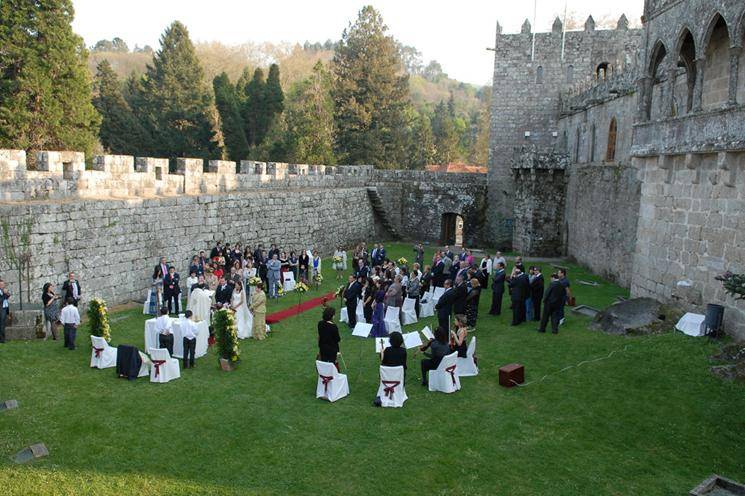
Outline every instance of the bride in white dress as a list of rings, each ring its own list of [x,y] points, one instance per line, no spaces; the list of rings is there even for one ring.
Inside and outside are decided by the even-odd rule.
[[[253,320],[252,315],[248,308],[245,291],[243,289],[243,284],[239,281],[237,281],[232,294],[231,307],[235,312],[234,316],[237,330],[237,337],[240,339],[245,339],[251,336],[252,332]]]

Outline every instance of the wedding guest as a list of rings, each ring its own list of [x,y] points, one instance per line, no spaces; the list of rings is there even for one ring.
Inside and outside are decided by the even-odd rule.
[[[0,281],[0,343],[5,343],[5,328],[9,307],[9,299],[11,295],[8,289],[6,288],[5,283],[1,278]]]
[[[231,302],[233,290],[232,286],[228,284],[225,278],[221,277],[219,280],[219,284],[217,288],[215,293],[215,297],[216,305],[220,308],[228,308]]]
[[[497,251],[494,257],[493,262],[493,266],[496,267],[498,263],[502,263],[505,268],[507,264],[507,263],[501,251]]]
[[[271,292],[271,288],[269,288],[268,273],[268,265],[269,259],[266,251],[262,251],[259,263],[257,267],[259,277],[262,281],[265,288],[268,288],[267,291]]]
[[[322,320],[318,322],[318,343],[319,351],[318,355],[320,361],[332,363],[336,363],[339,350],[340,335],[337,325],[332,321],[335,313],[335,309],[329,306],[324,308],[322,316]]]
[[[414,247],[413,251],[415,252],[415,263],[419,264],[421,266],[423,265],[424,259],[424,249],[422,243],[417,243]]]
[[[564,288],[566,293],[566,302],[564,303],[569,303],[569,300],[573,298],[572,293],[570,282],[567,276],[566,269],[559,269],[558,271],[559,281]],[[560,319],[560,325],[564,324],[565,317],[564,310],[564,305],[562,305],[559,311]]]
[[[511,324],[513,326],[519,325],[526,320],[526,312],[525,301],[529,292],[529,281],[526,275],[516,266],[514,267],[512,275],[509,280],[508,285],[510,288],[510,294],[512,305],[513,316]]]
[[[506,278],[505,273],[505,266],[503,262],[496,262],[496,270],[494,274],[494,279],[492,283],[492,302],[489,314],[492,315],[501,315],[501,309],[504,291],[505,291],[505,282]]]
[[[467,358],[467,340],[468,328],[469,326],[466,319],[463,315],[458,315],[454,320],[456,330],[451,332],[451,340],[453,349],[458,352],[458,357],[463,358]]]
[[[338,246],[333,255],[333,269],[337,272],[336,276],[336,280],[341,280],[343,277],[343,273],[346,269],[346,251],[340,246]]]
[[[543,299],[545,283],[539,267],[535,266],[531,269],[530,286],[532,304],[533,306],[532,311],[533,321],[541,321],[541,304]]]
[[[281,263],[278,259],[278,255],[276,252],[272,254],[271,259],[266,263],[269,298],[278,298],[277,288],[280,283],[280,279]]]
[[[247,298],[245,293],[243,284],[239,281],[235,283],[231,298],[231,304],[230,308],[234,311],[234,318],[237,331],[237,337],[240,339],[245,339],[250,336],[252,329],[252,317],[248,307]]]
[[[174,339],[172,331],[172,321],[168,313],[168,308],[165,306],[160,309],[160,315],[156,320],[155,326],[158,333],[159,347],[167,349],[170,355],[173,356],[173,349]]]
[[[465,312],[467,320],[467,327],[475,331],[478,314],[478,309],[481,290],[479,280],[475,277],[470,280],[470,289],[467,294],[466,299],[466,307]]]
[[[225,276],[224,263],[224,258],[222,257],[218,257],[215,262],[214,261],[212,265],[213,267],[213,272],[215,276],[218,280],[224,276]]]
[[[299,280],[305,283],[309,282],[308,281],[309,274],[310,258],[305,250],[300,254],[298,268],[299,266]]]
[[[429,340],[428,343],[420,347],[420,351],[424,352],[426,358],[421,360],[422,385],[427,387],[428,383],[428,372],[431,370],[436,370],[443,358],[452,352],[448,342],[448,332],[445,328],[438,326],[434,334],[434,339]],[[429,348],[430,352],[426,353]]]
[[[428,291],[429,293],[432,283],[432,273],[430,265],[425,265],[420,279],[420,296],[424,296]]]
[[[168,273],[168,265],[166,261],[166,257],[161,257],[159,262],[154,268],[152,279],[163,279]]]
[[[453,315],[466,315],[466,301],[468,294],[468,285],[465,278],[460,276],[455,279],[453,304],[452,311]]]
[[[321,257],[315,249],[313,252],[312,265],[312,275],[313,281],[320,285],[318,278],[321,274]]]
[[[204,272],[208,263],[208,261],[203,250],[199,251],[198,260],[199,270],[196,274],[200,275],[204,274]]]
[[[548,321],[551,320],[552,334],[558,334],[561,317],[566,300],[566,287],[560,281],[560,275],[555,273],[551,275],[551,282],[544,298],[544,308],[540,326],[537,332],[545,333]]]
[[[401,276],[395,276],[395,278],[389,287],[386,293],[385,298],[385,303],[386,307],[396,307],[400,308],[403,301],[403,297],[401,281],[402,280]]]
[[[369,269],[365,264],[364,259],[361,258],[357,260],[357,265],[355,273],[355,277],[360,278],[360,277],[365,278],[365,279],[369,277]]]
[[[263,283],[258,283],[255,288],[255,292],[252,297],[250,308],[253,315],[253,339],[262,340],[266,338],[266,295],[263,291]]]
[[[386,293],[385,289],[379,281],[375,283],[375,298],[374,309],[371,317],[373,325],[370,336],[373,337],[384,337],[388,335],[384,322],[385,314],[385,308],[384,301]]]
[[[448,279],[444,281],[444,292],[440,297],[435,306],[437,313],[438,323],[439,327],[448,330],[450,321],[450,316],[452,312],[453,303],[456,297],[455,289],[452,286],[452,281]]]
[[[291,251],[288,259],[289,267],[290,271],[292,271],[294,278],[295,281],[298,281],[298,257],[297,257],[295,252]]]
[[[279,257],[280,251],[277,247],[276,244],[271,244],[270,249],[267,254],[268,258],[271,259],[274,255],[278,255],[276,256]]]
[[[194,255],[196,256],[193,256],[189,267],[189,274],[193,273],[196,275],[201,275],[202,272],[203,274],[203,269],[201,265],[200,264],[198,256]]]
[[[180,309],[180,296],[181,292],[180,285],[180,275],[175,271],[175,267],[171,266],[167,274],[164,279],[164,295],[169,313],[178,314]]]
[[[223,250],[222,245],[222,241],[217,241],[216,246],[212,248],[211,252],[210,253],[210,260],[214,260],[219,257],[222,256]]]
[[[485,288],[488,287],[488,277],[492,274],[493,268],[493,264],[491,256],[487,253],[480,263],[480,271],[481,275],[480,280],[481,285]]]
[[[347,310],[349,328],[354,328],[357,323],[357,318],[356,313],[357,303],[361,295],[362,287],[354,276],[350,275],[348,279],[348,283],[343,295]]]
[[[64,332],[64,346],[70,350],[75,350],[76,331],[80,323],[80,314],[71,297],[65,299],[65,305],[60,314],[60,322],[62,323]]]
[[[42,295],[42,299],[44,310],[45,340],[51,335],[53,340],[57,340],[57,325],[60,315],[60,310],[59,301],[61,297],[55,294],[51,283],[47,282],[43,287]]]
[[[523,262],[523,260],[521,256],[517,256],[515,260],[515,264],[514,267],[518,268],[521,272],[521,273],[525,274],[526,272]]]
[[[62,291],[65,295],[65,299],[71,298],[75,307],[77,307],[81,297],[81,287],[79,281],[75,278],[75,274],[71,271],[68,275],[68,279],[63,283],[62,287]]]
[[[193,314],[191,310],[187,310],[185,313],[185,319],[180,320],[180,326],[182,334],[183,348],[183,369],[194,368],[195,364],[195,360],[196,340],[199,330],[193,320],[192,321]]]
[[[187,304],[187,308],[189,308],[189,303],[191,296],[191,291],[194,286],[200,282],[199,274],[195,271],[191,271],[189,276],[186,281],[186,290]]]
[[[280,272],[280,284],[282,284],[284,280],[284,274],[290,269],[289,264],[289,260],[286,252],[282,251],[279,256],[279,260],[281,265]]]
[[[208,289],[212,291],[215,291],[219,283],[219,278],[215,275],[212,264],[209,264],[206,269],[206,273],[204,277],[204,280],[207,285]]]
[[[363,284],[363,311],[366,324],[367,323],[372,323],[373,306],[375,301],[375,294],[376,290],[375,285],[371,278],[365,278]]]
[[[406,289],[406,293],[407,297],[415,300],[415,312],[418,318],[419,317],[420,301],[421,294],[420,293],[421,288],[420,279],[420,275],[418,270],[413,270],[408,280],[408,283]]]
[[[395,331],[390,335],[389,340],[390,346],[386,347],[381,353],[381,365],[391,367],[402,366],[406,372],[407,366],[407,350],[403,345],[404,341],[401,332]]]
[[[243,272],[244,278],[244,287],[251,288],[247,292],[247,298],[250,302],[250,298],[253,293],[253,287],[249,285],[249,281],[257,275],[257,271],[253,264],[252,260],[248,260],[245,267]]]

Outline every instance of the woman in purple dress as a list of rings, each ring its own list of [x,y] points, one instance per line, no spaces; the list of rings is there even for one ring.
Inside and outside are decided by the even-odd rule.
[[[384,322],[385,314],[385,307],[383,302],[384,300],[386,291],[379,281],[375,281],[375,300],[372,318],[372,323],[373,325],[370,336],[373,337],[384,337],[388,335]]]

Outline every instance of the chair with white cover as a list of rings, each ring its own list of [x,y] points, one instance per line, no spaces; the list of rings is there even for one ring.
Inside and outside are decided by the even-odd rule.
[[[406,298],[404,301],[401,312],[402,316],[402,321],[403,325],[407,325],[419,322],[418,321],[416,313],[416,300],[412,298]]]
[[[341,323],[349,323],[348,312],[346,306],[342,306],[340,314],[340,319],[339,319]]]
[[[377,395],[380,399],[382,407],[402,407],[408,398],[405,389],[404,379],[405,375],[403,366],[390,367],[384,366],[380,366],[380,383]]]
[[[401,332],[400,315],[400,307],[387,307],[384,319],[384,323],[386,330],[389,335],[394,332]]]
[[[316,366],[318,375],[317,388],[317,398],[325,399],[331,402],[333,402],[346,396],[349,394],[349,389],[347,375],[339,373],[334,363],[318,361],[317,359]]]
[[[356,309],[356,314],[357,322],[367,323],[364,316],[364,308],[363,301],[358,299],[358,303]]]
[[[445,288],[443,287],[435,287],[432,293],[432,300],[434,304],[436,304],[440,298],[445,292]]]
[[[471,340],[467,349],[467,357],[458,357],[457,362],[457,375],[461,377],[469,377],[478,375],[479,371],[476,361],[475,353],[476,351],[476,337],[474,336]]]
[[[419,318],[424,318],[434,316],[434,306],[435,304],[434,299],[434,295],[433,291],[427,291],[423,296],[420,301],[420,309]]]
[[[153,361],[144,353],[138,350],[142,363],[137,377],[144,377],[150,375],[150,371],[153,366]]]
[[[149,352],[153,365],[150,372],[150,382],[164,383],[180,378],[180,369],[178,359],[171,357],[167,349],[163,348],[150,348]]]
[[[436,370],[429,370],[428,375],[429,391],[438,391],[446,393],[452,393],[461,389],[461,386],[457,371],[457,351],[442,358],[441,362]]]
[[[104,369],[105,368],[116,367],[117,357],[117,349],[110,346],[103,337],[95,336],[91,336],[92,350],[90,366],[94,368]]]
[[[285,293],[290,292],[295,290],[296,283],[295,282],[294,273],[290,271],[286,271],[283,275],[283,289]]]

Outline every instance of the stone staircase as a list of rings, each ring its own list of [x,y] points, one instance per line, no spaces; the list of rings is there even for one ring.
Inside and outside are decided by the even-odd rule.
[[[401,239],[400,235],[390,220],[388,214],[378,193],[377,188],[373,187],[368,187],[367,192],[375,215],[377,219],[390,235],[390,239],[395,241]]]

